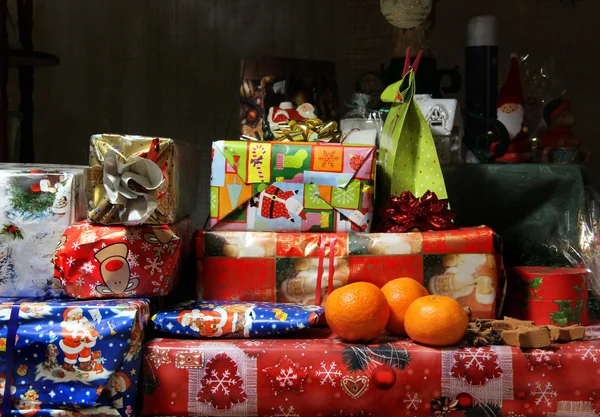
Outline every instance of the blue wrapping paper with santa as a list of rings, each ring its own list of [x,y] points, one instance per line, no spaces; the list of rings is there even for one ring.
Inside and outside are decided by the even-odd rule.
[[[32,299],[12,299],[0,298],[0,383],[0,402],[2,415],[52,416],[89,415],[111,415],[128,417],[135,415],[136,403],[136,392],[141,362],[140,354],[145,325],[149,317],[149,303],[144,300],[116,300],[85,302],[66,302],[62,300],[41,301]]]
[[[189,301],[178,305],[168,310],[159,312],[152,317],[152,322],[158,331],[175,335],[199,338],[258,338],[283,336],[309,327],[317,323],[324,311],[322,307],[296,304],[261,302],[214,301]]]
[[[212,147],[211,192],[210,199],[210,224],[212,229],[219,230],[283,231],[292,232],[324,232],[369,231],[373,213],[374,176],[376,147],[317,142],[268,142],[216,141]]]

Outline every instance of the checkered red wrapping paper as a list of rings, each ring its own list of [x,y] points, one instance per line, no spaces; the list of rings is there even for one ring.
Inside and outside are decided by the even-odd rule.
[[[207,341],[191,340],[156,339],[146,345],[144,360],[144,415],[196,416],[379,417],[426,417],[434,415],[431,404],[461,399],[453,412],[438,416],[595,417],[600,413],[600,340],[558,344],[547,350],[523,350],[507,346],[437,349],[421,346],[409,340],[384,336],[370,345],[349,345],[331,336],[326,329],[314,329],[300,339]],[[593,338],[600,335],[600,327],[589,327],[587,333]]]
[[[436,232],[390,234],[364,233],[297,233],[200,231],[196,238],[196,246],[199,299],[284,302],[316,304],[319,269],[319,258],[323,258],[321,300],[325,300],[330,289],[358,281],[369,281],[380,287],[390,280],[401,277],[411,277],[423,283],[431,293],[445,294],[457,299],[462,305],[470,307],[475,317],[494,318],[502,293],[505,280],[501,256],[501,242],[490,228],[478,227]],[[330,248],[333,248],[333,274],[329,275]]]

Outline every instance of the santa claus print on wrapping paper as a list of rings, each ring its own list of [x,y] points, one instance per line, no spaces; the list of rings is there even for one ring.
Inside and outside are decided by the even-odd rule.
[[[130,388],[131,384],[131,380],[125,373],[121,372],[116,372],[111,378],[107,384],[109,396],[115,408],[122,409],[124,405],[123,404],[123,393]]]
[[[4,395],[6,383],[6,376],[4,373],[0,373],[0,401],[2,401]],[[15,378],[11,377],[11,382],[10,393],[13,397],[16,392],[16,386],[14,386],[14,379]]]
[[[129,264],[127,260],[128,248],[125,243],[115,243],[100,250],[95,254],[95,258],[100,264],[100,273],[105,285],[98,285],[95,290],[102,295],[111,294],[119,296],[132,291],[136,289],[139,284],[139,279],[131,277]]]
[[[253,304],[231,304],[224,307],[214,306],[211,311],[201,311],[197,309],[181,311],[177,319],[178,323],[195,331],[201,336],[206,337],[240,336],[249,337],[250,332],[254,319]]]
[[[60,325],[62,329],[61,332],[62,339],[60,340],[59,345],[65,356],[64,362],[62,367],[65,371],[72,372],[76,371],[75,366],[84,373],[92,371],[92,353],[91,348],[94,347],[99,336],[93,323],[88,320],[83,314],[83,309],[75,306],[70,306],[65,309],[63,313],[63,320]]]
[[[284,218],[292,222],[297,222],[292,216],[293,214],[306,221],[306,216],[302,202],[295,197],[299,195],[299,190],[285,191],[278,187],[277,182],[268,186],[257,198],[253,198],[250,203],[251,207],[257,207],[261,217],[268,219]]]

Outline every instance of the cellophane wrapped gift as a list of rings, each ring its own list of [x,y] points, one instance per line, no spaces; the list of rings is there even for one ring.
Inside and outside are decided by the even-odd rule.
[[[533,349],[525,350],[508,346],[429,348],[408,340],[385,335],[368,344],[346,344],[323,329],[311,329],[301,337],[270,340],[215,340],[154,339],[145,347],[143,369],[144,415],[183,416],[260,416],[389,417],[472,416],[490,417],[509,416],[561,416],[594,417],[600,405],[600,362],[595,360],[600,341],[590,340],[554,345],[548,350]]]
[[[394,278],[410,277],[422,282],[432,294],[446,295],[456,299],[463,305],[471,308],[474,317],[494,318],[503,298],[505,279],[501,255],[502,244],[499,237],[489,228],[483,226],[448,231],[397,233],[300,233],[199,231],[196,238],[196,246],[199,298],[225,300],[288,302],[321,305],[334,289],[353,282],[367,281],[381,287]]]
[[[191,250],[192,238],[191,218],[188,217],[172,225],[112,226],[95,225],[87,221],[78,222],[68,227],[59,242],[54,256],[56,285],[71,297],[82,299],[126,297],[143,297],[166,296],[178,281],[183,260]]]
[[[211,188],[210,205],[211,228],[217,230],[252,230],[301,232],[370,230],[373,211],[375,157],[376,149],[371,146],[358,146],[335,143],[305,142],[265,142],[219,141],[213,143],[212,154]]]
[[[88,218],[94,222],[109,225],[172,224],[195,212],[198,181],[197,174],[198,148],[194,145],[184,142],[166,138],[158,138],[130,135],[108,134],[98,134],[91,137],[89,162],[90,166],[86,178],[86,190],[89,203]]]
[[[64,416],[101,414],[128,417],[136,415],[137,388],[142,356],[141,351],[145,325],[149,317],[149,303],[145,300],[116,300],[83,302],[79,301],[20,299],[0,299],[0,362],[0,391],[3,413],[8,410],[15,410],[5,415],[43,415]],[[80,414],[79,409],[88,409]],[[10,391],[11,397],[4,396]]]
[[[84,167],[53,165],[0,164],[0,238],[0,296],[10,297],[43,296],[52,280],[53,268],[51,259],[57,242],[67,226],[71,223],[85,218],[85,196],[83,183]]]

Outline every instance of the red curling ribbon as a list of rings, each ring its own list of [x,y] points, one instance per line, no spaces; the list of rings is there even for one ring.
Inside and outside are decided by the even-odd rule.
[[[330,294],[333,290],[334,265],[335,257],[335,251],[336,235],[329,235],[329,240],[325,235],[321,235],[320,240],[318,256],[319,256],[317,274],[317,280],[315,292],[315,305],[321,305],[322,299],[321,293],[322,287],[322,280],[324,269],[324,260],[326,255],[329,256],[328,281],[327,293]],[[329,253],[327,254],[327,243],[329,246]]]
[[[422,232],[443,230],[456,228],[452,222],[456,214],[448,209],[448,199],[438,199],[437,195],[431,191],[427,191],[420,199],[415,197],[410,191],[404,191],[400,197],[390,196],[388,200],[388,205],[381,210],[380,214],[383,220],[377,229],[377,232],[393,233],[401,233],[416,229]]]

